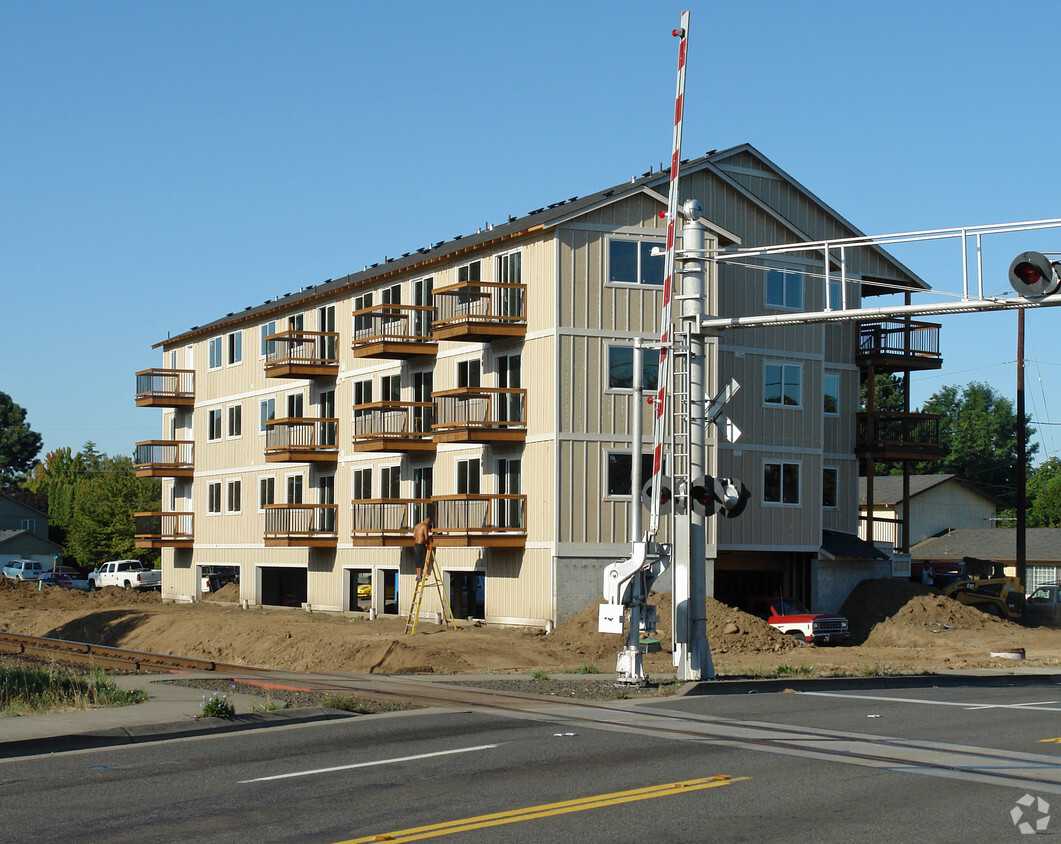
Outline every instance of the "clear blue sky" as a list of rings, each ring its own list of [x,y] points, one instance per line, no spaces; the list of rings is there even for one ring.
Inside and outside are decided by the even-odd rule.
[[[135,441],[159,436],[159,411],[134,407],[134,371],[161,363],[151,344],[227,313],[543,205],[614,185],[669,159],[679,12],[692,10],[684,147],[686,158],[748,141],[867,234],[1061,217],[1056,33],[1061,32],[1061,4],[1054,2],[695,2],[402,2],[0,2],[0,367],[0,388],[24,407],[48,450],[92,441],[109,454],[130,454]],[[1016,316],[944,317],[945,371],[914,379],[916,405],[942,386],[983,379],[1013,399]],[[1042,425],[1061,412],[1061,361],[1051,341],[1061,326],[1061,310],[1041,309],[1028,317],[1028,408],[1043,433],[1040,460],[1061,448],[1061,428]],[[988,293],[1003,293],[1009,257],[1024,249],[1061,252],[1061,230],[1015,241],[989,264]],[[954,289],[961,258],[901,256],[932,285]]]

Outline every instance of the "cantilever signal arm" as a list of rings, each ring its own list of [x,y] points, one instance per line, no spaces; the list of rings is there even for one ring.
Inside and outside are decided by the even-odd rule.
[[[670,564],[669,548],[654,542],[641,541],[632,543],[632,557],[617,561],[604,568],[603,597],[607,603],[615,605],[629,605],[631,598],[631,585],[635,576],[641,572],[645,573],[647,580],[645,586],[646,592],[653,582]]]

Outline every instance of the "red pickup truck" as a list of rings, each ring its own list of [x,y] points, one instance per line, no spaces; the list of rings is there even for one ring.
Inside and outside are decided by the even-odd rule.
[[[751,601],[746,611],[765,620],[772,626],[784,633],[796,636],[808,643],[821,644],[841,641],[849,637],[848,620],[844,616],[812,613],[796,600],[789,598],[759,598]]]

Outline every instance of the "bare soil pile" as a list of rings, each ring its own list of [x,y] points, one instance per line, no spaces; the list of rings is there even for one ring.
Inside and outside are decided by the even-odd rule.
[[[139,593],[110,588],[93,593],[0,581],[0,630],[237,663],[310,671],[459,674],[529,672],[539,668],[551,673],[594,669],[612,673],[622,641],[618,635],[597,633],[597,604],[591,605],[546,636],[540,630],[492,627],[460,620],[456,631],[420,621],[416,635],[405,635],[405,619],[389,616],[370,621],[363,617],[260,607],[240,608],[235,585],[218,591],[211,600],[190,604],[163,603],[158,592]],[[899,580],[866,581],[857,587],[843,608],[854,629],[857,646],[809,646],[783,635],[759,619],[708,598],[707,633],[716,668],[722,676],[772,674],[782,665],[822,673],[881,671],[906,673],[950,667],[999,666],[989,653],[1004,648],[1027,648],[1027,665],[1061,665],[1061,630],[1027,628],[992,618],[921,586]],[[670,655],[670,594],[651,596],[660,616],[656,635],[662,650],[645,656],[646,670],[654,677],[673,672]]]

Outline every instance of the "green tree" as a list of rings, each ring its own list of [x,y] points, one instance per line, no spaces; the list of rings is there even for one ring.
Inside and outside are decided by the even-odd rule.
[[[1028,527],[1045,528],[1054,528],[1061,527],[1061,460],[1053,456],[1036,468],[1028,478],[1027,489],[1027,508],[1026,515]]]
[[[26,411],[20,406],[6,393],[0,392],[0,486],[14,485],[31,468],[42,446],[42,439],[39,433],[34,432],[26,421]]]
[[[73,516],[78,484],[88,476],[87,464],[82,453],[73,454],[69,447],[64,447],[48,452],[44,460],[36,463],[29,478],[22,486],[34,493],[42,493],[46,496],[47,508],[51,525],[64,530],[68,529]]]
[[[1018,474],[1017,441],[1017,420],[1013,404],[987,384],[980,382],[971,382],[959,391],[958,387],[946,386],[932,396],[922,407],[922,412],[940,415],[940,443],[944,456],[939,462],[917,464],[916,471],[952,473],[974,483],[1002,500],[1012,504],[1015,497]],[[1028,468],[1039,445],[1030,441],[1036,430],[1029,425],[1029,416],[1023,420],[1027,449]]]
[[[879,413],[902,413],[905,409],[904,387],[902,377],[891,373],[878,373],[872,381],[874,392],[874,412]],[[901,474],[903,465],[899,462],[875,461],[873,474],[877,476]],[[860,409],[866,411],[868,404],[870,379],[863,379],[860,388]],[[864,462],[859,460],[859,470],[863,475],[866,471]]]
[[[68,530],[67,551],[76,558],[81,566],[95,566],[107,560],[136,558],[151,562],[158,553],[137,550],[134,541],[134,513],[143,510],[158,510],[162,488],[157,480],[136,478],[133,459],[125,456],[112,457],[96,452],[93,443],[87,443],[85,449],[78,456],[84,459],[86,466],[96,465],[77,483],[73,513]]]

